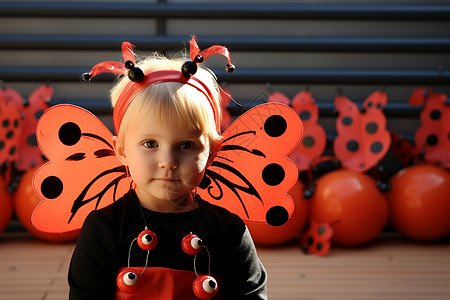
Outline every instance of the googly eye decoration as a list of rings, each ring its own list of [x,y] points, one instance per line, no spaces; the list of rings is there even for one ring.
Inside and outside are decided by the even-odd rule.
[[[158,242],[158,239],[156,234],[152,231],[147,229],[143,231],[138,235],[137,242],[140,248],[144,250],[151,250],[155,248]]]
[[[127,294],[131,294],[136,293],[139,289],[142,283],[142,281],[141,274],[135,270],[131,268],[126,268],[128,269],[123,270],[118,274],[117,279],[117,285],[120,291]]]
[[[182,241],[181,245],[184,252],[190,255],[195,255],[199,253],[202,249],[203,248],[203,244],[202,240],[196,235],[194,234],[190,234],[185,236],[182,240]]]
[[[198,192],[203,199],[217,205],[224,207],[240,216],[244,220],[256,222],[267,223],[273,226],[280,226],[288,220],[294,209],[293,200],[287,193],[296,182],[298,177],[298,170],[295,165],[287,156],[297,145],[301,137],[303,130],[302,122],[295,111],[285,105],[278,103],[266,103],[258,106],[248,111],[231,124],[223,135],[222,146],[212,164],[206,169],[204,178],[199,186]]]
[[[212,276],[206,275],[202,275],[204,276],[200,276],[194,281],[193,286],[193,290],[195,295],[200,299],[210,299],[215,296],[216,292],[217,294],[218,286],[217,282]]]

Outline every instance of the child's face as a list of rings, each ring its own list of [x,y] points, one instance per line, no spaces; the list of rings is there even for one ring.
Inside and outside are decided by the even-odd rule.
[[[117,150],[120,161],[129,167],[130,174],[136,186],[136,192],[141,202],[152,205],[158,202],[170,200],[174,205],[180,205],[189,194],[200,182],[203,176],[210,152],[209,142],[206,136],[199,130],[193,130],[183,126],[161,120],[155,112],[139,119],[131,121],[125,134],[124,145]]]

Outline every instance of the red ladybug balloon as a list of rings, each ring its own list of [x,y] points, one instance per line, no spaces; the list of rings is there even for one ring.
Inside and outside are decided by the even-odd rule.
[[[123,270],[118,274],[117,279],[117,285],[120,291],[127,294],[131,294],[137,292],[140,287],[142,283],[142,278],[140,273],[132,268],[128,268]]]
[[[62,233],[50,233],[39,231],[32,225],[31,216],[34,209],[42,200],[35,193],[32,186],[32,179],[35,172],[38,168],[38,165],[25,172],[20,182],[18,187],[13,196],[14,198],[14,209],[18,219],[28,232],[29,232],[40,239],[52,242],[66,242],[75,240],[79,235],[80,230]]]
[[[156,235],[153,231],[149,230],[146,228],[147,229],[143,231],[138,235],[137,242],[140,248],[144,250],[151,250],[155,248],[158,242],[158,239]]]
[[[195,255],[199,253],[202,250],[203,246],[202,240],[196,235],[194,234],[187,234],[182,240],[182,241],[181,245],[184,252],[190,255]]]
[[[293,198],[295,206],[294,212],[290,218],[285,224],[275,227],[265,223],[261,223],[245,222],[255,243],[261,245],[278,245],[289,241],[296,237],[304,226],[305,226],[307,218],[309,214],[309,201],[303,197],[303,184],[299,181],[289,190],[289,195]]]
[[[0,175],[0,233],[2,233],[8,225],[11,219],[13,211],[13,203],[11,194],[8,193],[6,186],[2,177]]]
[[[438,239],[447,235],[450,231],[450,175],[448,171],[439,167],[430,165],[417,165],[402,170],[392,177],[391,182],[392,188],[388,194],[390,213],[390,219],[393,226],[400,232],[413,239],[423,241],[430,241]]]
[[[212,276],[206,275],[202,275],[204,276],[200,276],[194,281],[193,285],[193,289],[194,293],[198,298],[203,299],[209,299],[215,296],[216,292],[217,294],[218,286],[217,282]]]
[[[382,231],[387,221],[388,215],[388,204],[385,195],[379,190],[374,179],[370,176],[346,169],[342,169],[325,174],[316,181],[316,188],[311,201],[311,219],[317,222],[326,222],[333,226],[333,232],[332,242],[338,244],[346,246],[355,246],[364,244],[369,242],[376,238],[378,234]]]

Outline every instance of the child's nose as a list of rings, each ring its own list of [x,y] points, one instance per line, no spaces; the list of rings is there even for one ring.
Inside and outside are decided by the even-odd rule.
[[[175,169],[178,167],[178,163],[175,154],[170,151],[166,151],[162,153],[159,161],[159,166],[160,168],[171,169]]]

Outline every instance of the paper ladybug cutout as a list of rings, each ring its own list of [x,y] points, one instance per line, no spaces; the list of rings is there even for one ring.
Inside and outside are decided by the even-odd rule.
[[[438,93],[426,88],[416,88],[413,92],[410,98],[410,105],[424,105],[420,115],[421,125],[415,133],[415,143],[417,151],[423,151],[425,163],[438,164],[446,168],[450,168],[450,99],[444,94]]]
[[[32,218],[34,227],[47,232],[65,232],[79,229],[90,211],[104,207],[114,202],[130,189],[130,185],[125,168],[116,157],[110,142],[112,135],[99,119],[85,109],[71,105],[57,105],[46,111],[39,121],[37,129],[37,138],[42,151],[50,161],[37,171],[34,177],[33,184],[35,191],[43,200],[34,211]],[[271,103],[261,105],[250,110],[235,121],[223,134],[222,146],[214,160],[205,172],[205,176],[197,191],[204,200],[226,208],[246,220],[257,222],[266,222],[272,225],[280,225],[287,221],[294,208],[293,201],[287,193],[297,180],[298,172],[294,163],[285,156],[296,147],[302,133],[302,124],[297,114],[290,108],[280,104]]]
[[[217,281],[211,276],[207,275],[203,275],[201,276],[200,276],[194,281],[193,286],[193,290],[195,295],[200,299],[210,299],[215,296],[216,292],[217,294],[218,286]]]
[[[137,242],[140,248],[144,250],[151,250],[155,248],[158,242],[158,240],[157,236],[153,231],[149,230],[147,228],[139,234],[137,240]]]
[[[294,162],[296,164],[299,171],[305,171],[310,169],[312,161],[321,156],[325,149],[326,145],[326,133],[322,126],[318,124],[319,110],[317,104],[309,91],[305,90],[295,94],[291,104],[288,97],[279,92],[273,92],[268,97],[268,102],[279,102],[288,105],[290,104],[293,110],[299,115],[303,125],[303,133],[302,140],[289,156]]]
[[[21,97],[16,92],[10,89],[4,88],[0,90],[0,165],[8,165],[8,167],[19,159],[19,151],[20,139],[22,128],[22,117],[20,112],[15,104],[14,99],[16,97]]]
[[[194,234],[190,234],[185,236],[182,240],[182,248],[184,252],[190,255],[195,255],[199,253],[202,249],[203,248],[203,244],[202,240],[196,235]]]
[[[300,241],[302,249],[305,253],[318,255],[319,256],[325,256],[329,251],[331,244],[331,239],[333,235],[333,229],[330,224],[326,223],[319,223],[312,220],[310,222],[309,230],[302,234]]]
[[[387,101],[387,97],[385,93],[380,91],[376,91],[369,96],[365,101],[363,105],[363,109],[360,110],[356,104],[346,97],[342,95],[338,95],[335,99],[335,107],[339,114],[336,123],[337,136],[333,145],[335,155],[341,162],[344,167],[357,172],[364,172],[368,170],[378,163],[385,155],[389,149],[391,140],[390,134],[386,127],[386,118],[382,111]]]
[[[36,135],[36,127],[39,119],[42,115],[50,106],[49,104],[53,93],[51,85],[45,84],[33,91],[29,98],[24,100],[22,109],[22,113],[24,117],[23,125],[20,143],[20,154],[16,166],[18,170],[25,171],[34,166],[40,165],[45,161],[38,146]]]
[[[136,293],[139,289],[143,281],[140,273],[134,269],[132,268],[128,268],[123,270],[118,274],[117,279],[117,285],[120,291],[127,294],[131,294]]]

